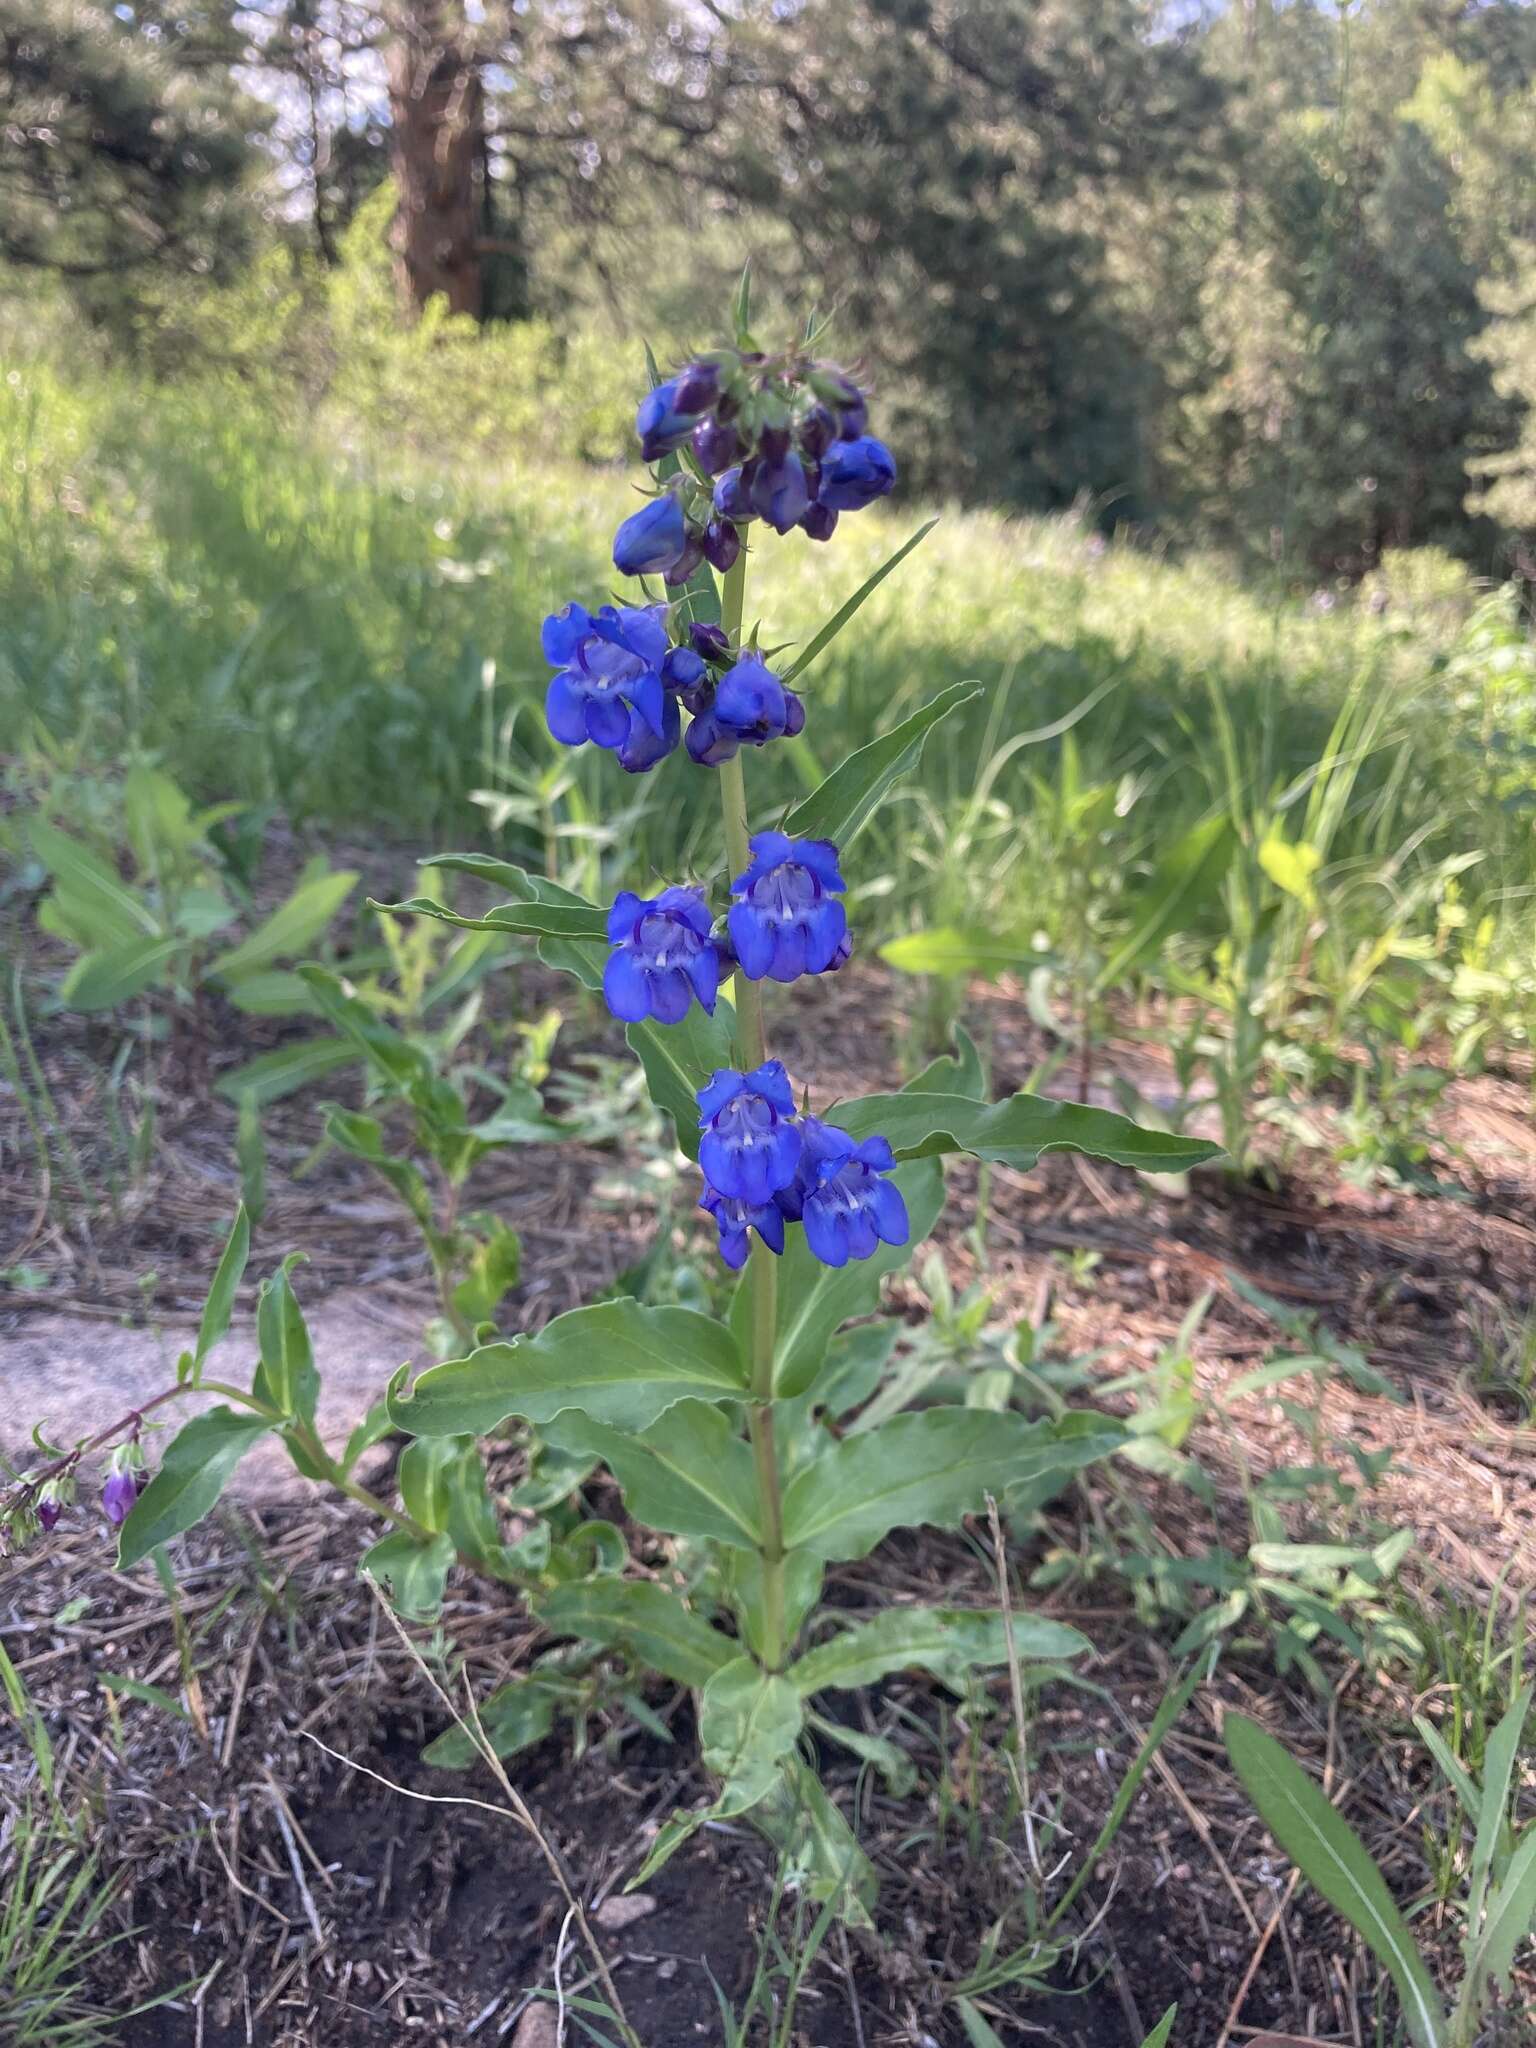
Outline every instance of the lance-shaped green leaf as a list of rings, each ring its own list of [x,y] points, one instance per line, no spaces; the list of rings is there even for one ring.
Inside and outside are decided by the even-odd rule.
[[[429,1057],[424,1050],[383,1022],[363,1003],[349,993],[338,976],[323,967],[311,964],[300,967],[298,973],[309,989],[318,1009],[392,1085],[404,1089],[432,1079]]]
[[[325,1104],[325,1133],[333,1142],[358,1159],[365,1161],[386,1181],[424,1230],[433,1228],[433,1199],[421,1169],[409,1160],[392,1155],[385,1150],[383,1127],[378,1120],[335,1104]]]
[[[956,978],[980,975],[990,978],[1017,969],[1030,950],[1028,938],[991,928],[939,926],[906,933],[880,946],[879,957],[902,973]]]
[[[270,966],[275,960],[300,956],[322,935],[359,878],[355,872],[341,871],[319,875],[299,885],[287,899],[245,939],[209,962],[208,972],[230,982],[240,980]]]
[[[827,1118],[860,1140],[879,1133],[887,1138],[899,1158],[918,1158],[959,1151],[1026,1172],[1048,1151],[1068,1149],[1146,1172],[1177,1173],[1219,1156],[1220,1147],[1206,1141],[1144,1128],[1113,1112],[1023,1092],[991,1106],[960,1097],[903,1092],[838,1103]]]
[[[1268,1830],[1325,1900],[1349,1921],[1391,1976],[1401,1999],[1405,2023],[1418,2048],[1442,2048],[1446,2038],[1445,2014],[1420,1954],[1378,1868],[1363,1843],[1322,1792],[1273,1737],[1244,1715],[1227,1713],[1222,1729],[1230,1760]]]
[[[907,1265],[913,1247],[931,1232],[943,1205],[943,1174],[935,1164],[921,1163],[900,1169],[893,1177],[907,1204],[910,1232],[909,1244],[897,1248],[882,1243],[871,1257],[836,1270],[820,1264],[809,1250],[802,1231],[792,1230],[778,1272],[776,1353],[777,1395],[788,1398],[804,1392],[816,1378],[832,1337],[845,1321],[872,1313],[879,1305],[882,1276]],[[743,1345],[750,1325],[750,1294],[745,1286],[739,1287],[732,1306],[732,1325]]]
[[[241,1456],[273,1426],[268,1418],[220,1405],[189,1421],[167,1447],[161,1465],[123,1523],[119,1536],[118,1567],[127,1568],[200,1521],[214,1505]]]
[[[810,640],[781,678],[787,686],[804,673],[849,622],[871,594],[922,542],[938,522],[936,516],[914,532],[905,543],[881,564]]]
[[[738,1655],[712,1675],[702,1691],[699,1728],[703,1761],[722,1781],[732,1812],[745,1812],[773,1791],[782,1762],[794,1751],[804,1719],[800,1694],[786,1678],[765,1672],[754,1658]]]
[[[1481,1809],[1475,1835],[1468,1884],[1467,1925],[1474,1933],[1480,1926],[1489,1879],[1502,1861],[1500,1852],[1507,1837],[1507,1811],[1524,1727],[1532,1696],[1532,1685],[1519,1686],[1508,1709],[1486,1741],[1481,1793]]]
[[[290,1271],[303,1255],[293,1253],[263,1286],[258,1300],[257,1331],[260,1359],[251,1388],[256,1398],[286,1416],[313,1422],[320,1384],[307,1325],[290,1282]]]
[[[454,1560],[454,1545],[449,1535],[439,1533],[423,1544],[408,1532],[399,1531],[386,1536],[364,1553],[358,1567],[381,1585],[402,1615],[427,1622],[436,1618],[441,1609],[447,1574]]]
[[[1048,1475],[1063,1478],[1114,1449],[1126,1439],[1124,1431],[1105,1420],[1102,1430],[1061,1432],[1048,1422],[1028,1422],[1023,1416],[953,1408],[937,1408],[896,1416],[878,1428],[831,1444],[789,1481],[783,1500],[784,1542],[831,1561],[864,1557],[892,1528],[922,1524],[951,1525],[983,1507],[989,1493],[1002,1498],[1011,1487],[1030,1485]]]
[[[1480,2000],[1488,1985],[1504,1986],[1512,1971],[1518,1946],[1530,1935],[1536,1919],[1536,1825],[1529,1826],[1511,1856],[1505,1875],[1488,1898],[1485,1918],[1475,1939],[1469,1938],[1467,1956],[1467,1990],[1472,2001]],[[1463,2038],[1472,2038],[1470,2027]]]
[[[979,1049],[965,1027],[957,1025],[954,1030],[952,1051],[937,1056],[906,1084],[902,1092],[911,1093],[956,1095],[980,1101],[986,1095],[986,1077]]]
[[[868,1927],[879,1884],[874,1867],[814,1770],[795,1755],[787,1759],[780,1780],[770,1795],[754,1810],[753,1823],[784,1854],[789,1870],[801,1879],[809,1895],[817,1901],[834,1901],[839,1917],[855,1926]]]
[[[193,1375],[227,1331],[232,1315],[236,1294],[245,1270],[250,1248],[250,1224],[243,1202],[237,1209],[234,1221],[205,1301],[193,1355]]]
[[[315,1037],[277,1048],[246,1063],[216,1083],[214,1092],[235,1103],[250,1099],[258,1109],[289,1095],[305,1086],[359,1060],[359,1048],[347,1039],[339,1037]]]
[[[370,907],[393,914],[421,915],[461,929],[484,932],[500,932],[538,937],[604,939],[606,927],[605,915],[595,906],[532,902],[511,902],[493,907],[482,915],[459,914],[430,898],[416,897],[390,903],[370,899]]]
[[[531,1675],[512,1680],[495,1690],[477,1709],[481,1730],[497,1756],[506,1759],[536,1744],[550,1733],[561,1702],[572,1697],[572,1688]],[[470,1728],[456,1723],[424,1748],[421,1760],[436,1768],[458,1770],[469,1768],[481,1753]]]
[[[490,886],[504,891],[515,902],[573,909],[598,917],[603,914],[586,898],[560,884],[499,859],[473,854],[440,854],[424,865],[469,874]],[[605,938],[546,934],[537,939],[539,957],[558,970],[571,973],[592,991],[600,990],[608,948]]]
[[[92,1013],[117,1007],[151,986],[184,943],[180,937],[136,937],[104,950],[83,954],[74,964],[59,987],[59,1001],[66,1007],[79,1013]]]
[[[550,1422],[545,1432],[550,1442],[566,1452],[603,1460],[620,1486],[632,1517],[665,1533],[713,1539],[727,1545],[755,1550],[762,1544],[762,1530],[753,1456],[724,1411],[701,1400],[679,1401],[651,1428],[635,1435],[597,1423],[574,1409]]]
[[[721,996],[712,1017],[695,1003],[679,1023],[668,1026],[650,1018],[627,1026],[626,1037],[631,1049],[642,1062],[651,1099],[674,1123],[678,1147],[688,1158],[697,1160],[700,1133],[697,1094],[715,1070],[736,1065],[733,1041],[735,1014],[729,1002]]]
[[[915,1607],[891,1608],[815,1647],[792,1666],[787,1676],[805,1696],[827,1689],[856,1689],[872,1685],[894,1670],[924,1669],[953,1691],[963,1692],[970,1671],[1000,1666],[1009,1661],[1008,1634],[1001,1612]],[[1013,1617],[1013,1646],[1020,1659],[1061,1659],[1080,1655],[1092,1648],[1089,1640],[1072,1626],[1026,1613]]]
[[[395,1426],[415,1436],[483,1435],[513,1414],[540,1425],[575,1407],[600,1422],[631,1431],[645,1429],[677,1401],[693,1396],[707,1400],[744,1395],[747,1375],[739,1347],[727,1327],[695,1311],[671,1306],[648,1309],[630,1298],[581,1308],[555,1319],[536,1336],[484,1346],[467,1357],[426,1371],[407,1395],[391,1389],[390,1416]]]
[[[162,925],[153,908],[112,869],[77,840],[39,817],[27,826],[33,853],[56,882],[58,906],[78,943],[98,947],[124,943],[136,935],[163,936]]]
[[[720,1668],[740,1655],[740,1644],[711,1627],[670,1591],[657,1583],[592,1577],[557,1587],[538,1602],[538,1617],[553,1634],[570,1636],[625,1653],[637,1663],[689,1688],[701,1689]]]
[[[1131,928],[1126,938],[1100,969],[1094,985],[1102,990],[1116,987],[1156,952],[1171,931],[1188,929],[1192,917],[1218,894],[1238,841],[1229,818],[1224,812],[1195,824],[1169,849],[1142,890],[1131,902]]]
[[[915,713],[841,762],[817,789],[790,812],[782,828],[789,836],[830,838],[844,851],[891,787],[918,765],[928,733],[951,713],[980,694],[978,684],[963,683],[950,686]]]

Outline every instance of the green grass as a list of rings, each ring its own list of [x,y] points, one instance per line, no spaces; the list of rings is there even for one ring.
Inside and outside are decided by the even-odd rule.
[[[320,825],[440,844],[471,842],[544,857],[541,832],[562,831],[561,858],[585,844],[607,860],[591,883],[679,873],[706,856],[709,825],[696,774],[681,757],[639,781],[593,750],[565,755],[544,734],[538,624],[547,609],[612,588],[605,545],[640,473],[553,461],[445,460],[359,442],[339,420],[284,424],[236,387],[146,388],[109,372],[71,378],[23,356],[0,383],[0,718],[15,747],[39,727],[87,761],[148,751],[201,799],[244,797]],[[1478,852],[1461,899],[1491,912],[1512,951],[1529,937],[1536,870],[1529,828],[1489,766],[1478,660],[1444,612],[1311,607],[1295,596],[1248,590],[1214,557],[1169,561],[1125,543],[1102,548],[1076,519],[1016,520],[953,510],[806,676],[806,737],[752,760],[754,802],[766,816],[872,734],[950,682],[975,677],[983,693],[931,743],[917,785],[875,823],[860,861],[865,918],[888,932],[1013,902],[1026,919],[1059,834],[1046,793],[1062,774],[1061,737],[997,754],[1020,734],[1070,721],[1079,777],[1117,790],[1098,852],[1107,871],[1128,874],[1213,810],[1283,806],[1297,832],[1333,720],[1346,701],[1376,706],[1328,827],[1329,873],[1347,881],[1364,925],[1437,859]],[[926,515],[902,500],[845,522],[830,547],[792,536],[754,567],[747,607],[768,645],[806,637]],[[513,797],[499,834],[472,791]]]

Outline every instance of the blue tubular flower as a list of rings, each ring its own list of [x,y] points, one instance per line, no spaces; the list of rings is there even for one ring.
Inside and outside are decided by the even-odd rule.
[[[722,519],[742,524],[753,516],[751,490],[757,471],[757,464],[752,463],[728,468],[717,478],[712,495],[715,512]]]
[[[701,888],[671,887],[648,900],[628,891],[619,893],[610,912],[606,929],[613,948],[603,974],[604,997],[613,1016],[634,1023],[651,1016],[665,1025],[680,1022],[696,997],[708,1014],[714,1011],[720,974],[719,952],[711,937],[711,918]]]
[[[911,1228],[902,1194],[886,1176],[896,1163],[889,1142],[879,1135],[858,1143],[843,1130],[806,1116],[800,1126],[802,1145],[800,1168],[792,1185],[777,1194],[778,1204],[788,1218],[802,1221],[810,1250],[819,1261],[835,1269],[872,1255],[881,1241],[897,1246],[907,1242]]]
[[[739,1270],[746,1262],[749,1249],[748,1230],[755,1227],[764,1244],[775,1254],[782,1254],[784,1247],[784,1216],[773,1200],[757,1205],[726,1196],[707,1186],[699,1205],[714,1217],[719,1231],[719,1250],[724,1263],[733,1270]]]
[[[697,1097],[700,1113],[699,1164],[712,1190],[731,1201],[760,1207],[793,1182],[800,1162],[801,1138],[794,1116],[794,1100],[785,1069],[778,1060],[768,1060],[748,1074],[726,1069],[717,1070]]]
[[[720,680],[713,703],[690,725],[685,739],[691,757],[703,765],[714,765],[733,756],[741,744],[763,745],[771,739],[798,734],[804,727],[804,707],[797,694],[787,689],[756,654],[743,655]]]
[[[647,750],[635,728],[638,721],[665,754],[678,742],[678,723],[674,704],[669,735],[666,694],[659,671],[669,649],[662,606],[619,609],[608,605],[593,614],[574,603],[544,621],[542,644],[545,657],[557,670],[548,687],[545,712],[551,734],[563,744],[577,746],[587,741],[637,757]],[[651,766],[660,753],[647,760],[624,761],[626,766]]]
[[[861,436],[857,439],[836,441],[823,458],[818,498],[821,505],[836,511],[860,509],[892,490],[896,479],[896,466],[893,456],[883,443],[873,437]]]
[[[681,559],[688,545],[688,532],[682,505],[675,493],[667,492],[653,499],[621,524],[614,537],[613,562],[621,573],[633,575],[665,572]]]
[[[685,413],[678,404],[680,379],[673,379],[659,385],[642,400],[636,414],[636,431],[640,438],[644,460],[651,462],[679,446],[691,435],[703,407]]]
[[[728,927],[736,958],[745,977],[757,981],[768,975],[780,982],[791,982],[802,975],[827,972],[835,963],[848,930],[844,908],[834,897],[845,888],[834,843],[823,839],[793,839],[778,831],[756,834],[750,842],[753,860],[746,872],[732,882],[732,894],[741,899],[729,909]]]

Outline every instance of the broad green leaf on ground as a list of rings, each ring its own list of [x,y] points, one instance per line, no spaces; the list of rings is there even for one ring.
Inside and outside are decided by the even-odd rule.
[[[936,516],[917,529],[903,545],[881,564],[815,634],[781,677],[787,686],[805,672],[848,623],[871,594],[927,536],[938,522]]]
[[[879,1133],[888,1139],[899,1158],[917,1158],[958,1151],[1027,1172],[1049,1150],[1071,1150],[1146,1172],[1176,1173],[1219,1156],[1221,1147],[1205,1141],[1143,1128],[1117,1113],[1023,1092],[991,1106],[950,1095],[929,1095],[905,1092],[865,1097],[834,1105],[827,1118],[860,1139]]]
[[[699,1690],[723,1666],[740,1655],[740,1644],[711,1627],[664,1586],[658,1583],[593,1577],[558,1587],[538,1601],[537,1616],[553,1634],[571,1636],[629,1654],[632,1658],[677,1683]]]
[[[928,733],[943,719],[980,694],[979,684],[963,683],[950,686],[894,728],[852,753],[833,770],[817,790],[792,809],[781,828],[792,837],[822,837],[832,839],[844,853],[890,788],[918,765]]]
[[[250,1245],[250,1224],[244,1203],[238,1206],[232,1227],[206,1298],[193,1354],[194,1370],[202,1365],[208,1354],[228,1330],[236,1295],[248,1260]]]
[[[321,1384],[305,1319],[291,1285],[290,1271],[303,1255],[293,1254],[263,1286],[258,1299],[257,1324],[259,1358],[252,1389],[257,1398],[287,1416],[312,1423]]]
[[[275,960],[303,955],[323,933],[359,879],[355,871],[340,871],[320,875],[302,884],[244,940],[209,962],[208,972],[229,981],[239,980],[271,965]]]
[[[792,1231],[778,1269],[776,1366],[778,1395],[789,1398],[804,1392],[816,1379],[832,1337],[846,1321],[872,1313],[879,1306],[882,1277],[907,1265],[914,1246],[930,1233],[943,1206],[943,1174],[936,1164],[925,1162],[899,1169],[894,1178],[906,1201],[910,1227],[910,1243],[897,1248],[881,1244],[871,1258],[832,1270],[813,1258],[801,1231]],[[749,1289],[743,1282],[734,1297],[731,1319],[739,1341],[745,1342],[750,1323]]]
[[[560,1704],[569,1696],[569,1689],[531,1675],[509,1681],[494,1691],[477,1709],[481,1730],[497,1756],[504,1759],[532,1746],[550,1733]],[[481,1753],[469,1728],[456,1723],[428,1744],[422,1752],[423,1761],[437,1768],[459,1770],[470,1767]]]
[[[114,1008],[143,992],[159,978],[163,969],[184,944],[180,937],[137,936],[105,949],[84,954],[73,965],[59,987],[59,1000],[64,1006],[83,1014]]]
[[[826,1689],[856,1689],[872,1685],[893,1670],[924,1669],[956,1693],[964,1690],[969,1671],[1003,1665],[1008,1661],[1008,1635],[1001,1612],[895,1606],[811,1649],[787,1673],[803,1695]],[[1076,1628],[1025,1612],[1013,1618],[1013,1645],[1020,1659],[1058,1659],[1081,1655],[1093,1646]]]
[[[783,1499],[784,1541],[788,1547],[804,1547],[829,1561],[862,1558],[894,1527],[924,1524],[950,1525],[984,1506],[988,1494],[999,1496],[1048,1474],[1065,1476],[1117,1448],[1125,1439],[1124,1430],[1105,1420],[1101,1429],[1063,1434],[1047,1423],[974,1409],[937,1408],[896,1416],[878,1428],[829,1446],[790,1480]]]
[[[61,910],[82,943],[94,946],[125,943],[136,935],[160,936],[162,926],[152,907],[111,868],[74,838],[41,818],[32,819],[27,831],[35,855],[57,884]]]
[[[703,1689],[698,1720],[704,1765],[721,1778],[732,1812],[748,1811],[773,1790],[783,1762],[794,1750],[804,1721],[801,1696],[786,1678],[765,1672],[754,1658],[738,1655],[713,1674]]]
[[[415,1436],[484,1434],[513,1414],[542,1425],[564,1410],[578,1408],[595,1419],[621,1429],[644,1430],[674,1403],[689,1396],[710,1399],[744,1396],[746,1369],[732,1333],[710,1317],[679,1307],[645,1308],[630,1298],[581,1308],[555,1319],[538,1335],[485,1346],[465,1358],[425,1371],[408,1394],[391,1391],[390,1414],[395,1426]]]
[[[723,1410],[697,1399],[673,1404],[654,1426],[636,1435],[608,1427],[573,1409],[549,1422],[544,1433],[552,1444],[568,1453],[603,1460],[622,1489],[631,1516],[665,1533],[712,1539],[734,1547],[757,1549],[762,1537],[753,1454]]]
[[[341,1037],[315,1037],[277,1048],[250,1061],[216,1083],[214,1092],[237,1104],[244,1097],[252,1100],[262,1108],[345,1066],[355,1063],[361,1055],[356,1045]]]
[[[681,1022],[669,1026],[650,1019],[628,1025],[626,1035],[630,1048],[642,1061],[651,1100],[674,1124],[678,1147],[691,1159],[697,1159],[700,1132],[697,1094],[715,1070],[736,1065],[733,1047],[735,1012],[722,995],[712,1017],[695,1003]]]
[[[1192,916],[1218,896],[1238,840],[1229,817],[1223,812],[1194,825],[1168,850],[1142,889],[1130,900],[1130,933],[1100,969],[1094,985],[1101,990],[1116,987],[1154,955],[1170,932],[1189,930]]]
[[[1389,1973],[1400,1995],[1405,2023],[1418,2048],[1442,2048],[1446,2038],[1445,2015],[1419,1952],[1378,1868],[1359,1837],[1280,1744],[1254,1722],[1239,1714],[1227,1713],[1222,1727],[1229,1758],[1266,1827],[1324,1899],[1349,1921]]]
[[[435,1619],[441,1609],[447,1574],[454,1560],[454,1544],[447,1534],[436,1534],[425,1545],[405,1530],[388,1535],[365,1552],[359,1562],[360,1568],[382,1586],[396,1608],[408,1618],[426,1621]]]
[[[160,1467],[124,1522],[119,1535],[118,1566],[125,1569],[200,1521],[214,1505],[236,1464],[248,1449],[273,1426],[267,1418],[220,1405],[189,1421],[166,1448]]]
[[[390,903],[370,899],[370,907],[392,914],[425,916],[464,930],[499,932],[529,936],[605,940],[606,916],[598,907],[560,903],[516,902],[495,906],[481,915],[458,914],[431,898],[417,897]]]
[[[1029,938],[998,931],[993,927],[966,927],[938,926],[904,934],[879,947],[879,956],[900,972],[948,977],[994,976],[1017,969],[1030,952]]]

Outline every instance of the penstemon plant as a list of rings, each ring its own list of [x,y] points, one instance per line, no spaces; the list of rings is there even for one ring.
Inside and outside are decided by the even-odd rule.
[[[720,1784],[709,1809],[677,1816],[660,1834],[638,1883],[707,1818],[750,1814],[818,1891],[855,1917],[868,1905],[874,1875],[801,1751],[808,1732],[871,1749],[816,1708],[816,1697],[914,1667],[959,1690],[975,1669],[1085,1650],[1077,1631],[1031,1615],[903,1606],[849,1624],[820,1603],[825,1566],[863,1557],[898,1526],[955,1524],[994,1498],[1015,1509],[1041,1501],[1125,1438],[1105,1416],[1071,1411],[1044,1421],[967,1406],[932,1406],[858,1422],[890,1351],[889,1329],[871,1323],[885,1278],[935,1226],[943,1203],[942,1155],[959,1153],[1028,1170],[1047,1149],[1075,1149],[1148,1171],[1183,1171],[1216,1149],[1090,1108],[1025,1094],[988,1104],[972,1047],[938,1058],[906,1088],[813,1111],[771,1049],[766,993],[842,967],[853,943],[842,900],[847,849],[937,725],[978,692],[959,684],[843,761],[772,829],[752,829],[744,750],[791,743],[808,719],[796,682],[921,533],[852,596],[781,672],[744,626],[748,564],[770,534],[830,541],[840,518],[891,492],[897,471],[889,450],[866,432],[866,397],[852,378],[802,346],[769,356],[752,339],[745,278],[735,305],[735,341],[654,382],[636,422],[654,489],[614,538],[615,569],[640,580],[643,604],[570,605],[544,623],[549,729],[561,744],[605,748],[633,775],[685,754],[681,773],[712,772],[718,785],[723,867],[643,895],[625,888],[608,908],[517,866],[472,855],[439,856],[432,865],[472,872],[509,899],[477,920],[419,898],[395,908],[535,937],[543,958],[602,994],[693,1161],[725,1266],[742,1274],[726,1318],[620,1298],[569,1311],[535,1335],[489,1343],[389,1389],[389,1419],[414,1438],[466,1442],[517,1417],[569,1456],[607,1465],[634,1521],[670,1540],[671,1573],[578,1579],[529,1596],[553,1636],[599,1647],[696,1690],[702,1756]],[[482,1722],[504,1755],[546,1729],[565,1647],[484,1703]]]

